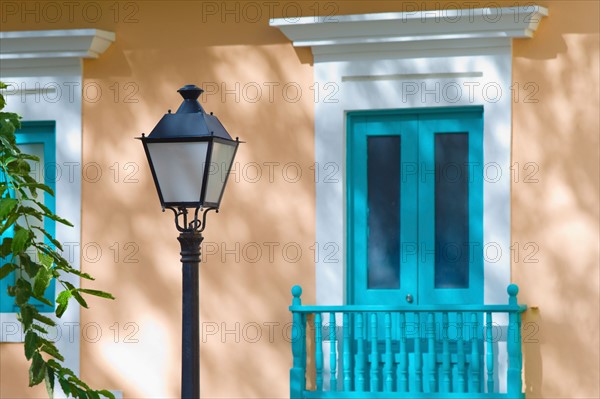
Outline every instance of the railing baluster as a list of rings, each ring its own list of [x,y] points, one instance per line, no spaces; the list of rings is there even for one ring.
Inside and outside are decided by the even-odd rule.
[[[442,315],[442,325],[443,343],[442,366],[442,377],[441,392],[447,393],[451,392],[451,370],[449,344],[449,339],[448,335],[449,323],[448,313],[444,312]]]
[[[330,391],[337,391],[337,366],[336,337],[336,318],[334,312],[330,312],[329,324],[330,352]]]
[[[465,361],[466,361],[464,349],[464,332],[463,313],[459,311],[456,316],[457,318],[457,383],[457,392],[461,393],[465,393]]]
[[[478,336],[478,328],[477,313],[472,312],[471,315],[472,332],[471,333],[471,351],[470,374],[470,392],[480,392],[480,358]]]
[[[437,381],[436,374],[437,369],[436,364],[435,341],[435,317],[434,313],[428,313],[428,329],[427,333],[428,337],[428,361],[429,365],[428,370],[429,392],[436,392]]]
[[[400,335],[400,341],[399,364],[398,389],[399,392],[408,392],[408,355],[406,347],[406,322],[404,313],[399,313]]]
[[[492,313],[487,311],[486,316],[486,358],[487,380],[487,393],[494,393],[494,357],[493,353],[492,330]]]
[[[363,313],[356,313],[356,320],[357,352],[355,362],[356,360],[356,369],[355,373],[356,383],[356,392],[364,392],[365,389],[364,384],[364,377],[365,361],[363,331],[364,333],[363,317]]]
[[[392,341],[392,330],[391,313],[385,313],[385,371],[384,369],[385,376],[384,387],[384,391],[389,392],[393,391],[393,364]]]
[[[414,314],[417,326],[416,331],[417,335],[414,339],[414,345],[415,367],[415,392],[422,392],[422,382],[423,366],[421,348],[421,316],[419,312]]]
[[[321,313],[315,313],[315,357],[316,379],[316,391],[323,391],[323,360],[322,337],[322,318]]]
[[[306,339],[305,335],[306,327],[306,316],[299,312],[293,312],[292,341],[293,366],[290,372],[290,399],[303,399],[306,387]],[[292,306],[301,306],[301,300],[302,288],[299,286],[294,286],[291,291],[293,297]]]
[[[377,343],[378,345],[377,332],[377,313],[371,313],[370,319],[371,343],[371,351],[370,358],[371,362],[370,367],[370,392],[378,392],[379,380],[378,374],[379,372],[379,357]]]
[[[351,342],[350,338],[351,336],[350,332],[351,330],[350,313],[343,313],[343,332],[344,336],[343,347],[343,357],[344,365],[343,372],[344,390],[349,392],[352,388],[351,358]]]
[[[507,387],[508,394],[512,397],[516,397],[522,393],[522,360],[521,337],[521,315],[516,311],[509,311],[508,342],[507,341],[508,358]],[[518,305],[517,296],[519,290],[517,285],[511,283],[507,289],[509,296],[509,305],[515,306]]]
[[[501,311],[509,314],[507,343],[508,355],[507,392],[505,396],[512,399],[522,397],[522,381],[521,314],[527,307],[517,303],[518,286],[509,285],[509,305],[425,306],[405,312],[400,309],[383,311],[381,306],[302,306],[300,286],[292,287],[293,300],[290,309],[293,319],[291,332],[293,363],[290,373],[290,399],[302,399],[309,394],[306,386],[307,360],[314,360],[316,396],[324,395],[323,390],[345,391],[331,395],[355,392],[379,392],[391,393],[425,395],[438,393],[444,396],[469,392],[469,396],[498,395],[498,385],[495,380],[499,367],[494,340],[494,322]],[[315,348],[310,350],[312,359],[307,357],[307,330],[313,323]],[[325,341],[329,341],[329,380],[327,380],[327,365],[324,351]],[[338,331],[336,323],[338,316],[343,324]],[[456,320],[456,335],[451,334]],[[329,320],[324,319],[329,313]]]

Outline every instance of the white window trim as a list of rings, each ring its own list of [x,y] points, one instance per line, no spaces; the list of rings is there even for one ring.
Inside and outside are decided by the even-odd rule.
[[[272,19],[270,25],[278,28],[298,47],[310,47],[314,56],[315,90],[321,90],[315,108],[315,160],[319,168],[332,163],[340,168],[336,179],[318,179],[316,185],[316,241],[322,246],[333,242],[339,249],[339,263],[329,263],[322,259],[316,261],[316,302],[320,305],[340,305],[346,302],[346,281],[346,113],[355,110],[401,109],[460,106],[484,106],[484,158],[486,177],[484,184],[484,243],[489,251],[484,262],[484,304],[507,303],[506,287],[510,284],[511,208],[512,66],[512,38],[532,38],[542,18],[548,15],[548,9],[538,6],[522,7],[470,9],[352,15],[326,18]],[[497,378],[500,389],[505,391],[506,355],[505,347],[499,351]],[[498,257],[492,253],[498,247],[503,253]],[[493,175],[496,169],[502,174],[497,180]],[[496,319],[500,325],[507,325],[507,320]]]
[[[98,58],[115,39],[115,33],[92,29],[76,29],[72,30],[0,32],[0,80],[9,85],[3,92],[7,100],[7,110],[21,115],[25,121],[47,120],[55,121],[56,162],[62,173],[56,182],[56,213],[71,222],[75,227],[68,227],[60,224],[56,225],[56,239],[67,245],[63,256],[71,261],[74,268],[80,270],[81,212],[82,123],[82,58]],[[80,315],[78,306],[70,306],[60,320],[52,316],[58,327],[48,335],[50,339],[58,337],[56,345],[65,357],[65,365],[79,375],[80,363]],[[1,313],[0,318],[0,342],[23,342],[24,338],[16,313]],[[74,286],[79,287],[79,278],[73,276],[69,280]]]

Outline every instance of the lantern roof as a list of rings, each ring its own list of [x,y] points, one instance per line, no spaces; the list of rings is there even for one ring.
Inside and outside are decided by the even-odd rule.
[[[175,114],[170,112],[164,115],[147,137],[150,139],[162,139],[216,137],[228,140],[233,140],[216,116],[206,113],[198,101],[198,98],[204,90],[194,85],[187,85],[178,90],[184,100]]]

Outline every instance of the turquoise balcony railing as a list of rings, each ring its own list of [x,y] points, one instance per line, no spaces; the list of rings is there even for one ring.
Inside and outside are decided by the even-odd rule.
[[[304,306],[301,302],[302,287],[296,286],[292,289],[293,300],[290,307],[293,317],[292,340],[293,366],[290,371],[290,397],[294,399],[315,398],[343,399],[358,398],[524,398],[522,391],[521,313],[526,310],[526,305],[519,305],[517,301],[518,286],[510,285],[507,290],[509,296],[507,305],[363,306],[356,305],[336,306]]]

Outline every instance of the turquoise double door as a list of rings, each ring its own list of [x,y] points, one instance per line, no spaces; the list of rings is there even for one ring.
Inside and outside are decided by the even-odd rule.
[[[394,305],[481,304],[483,299],[483,109],[479,107],[401,110],[349,112],[347,122],[347,191],[348,249],[347,298],[349,304]]]

